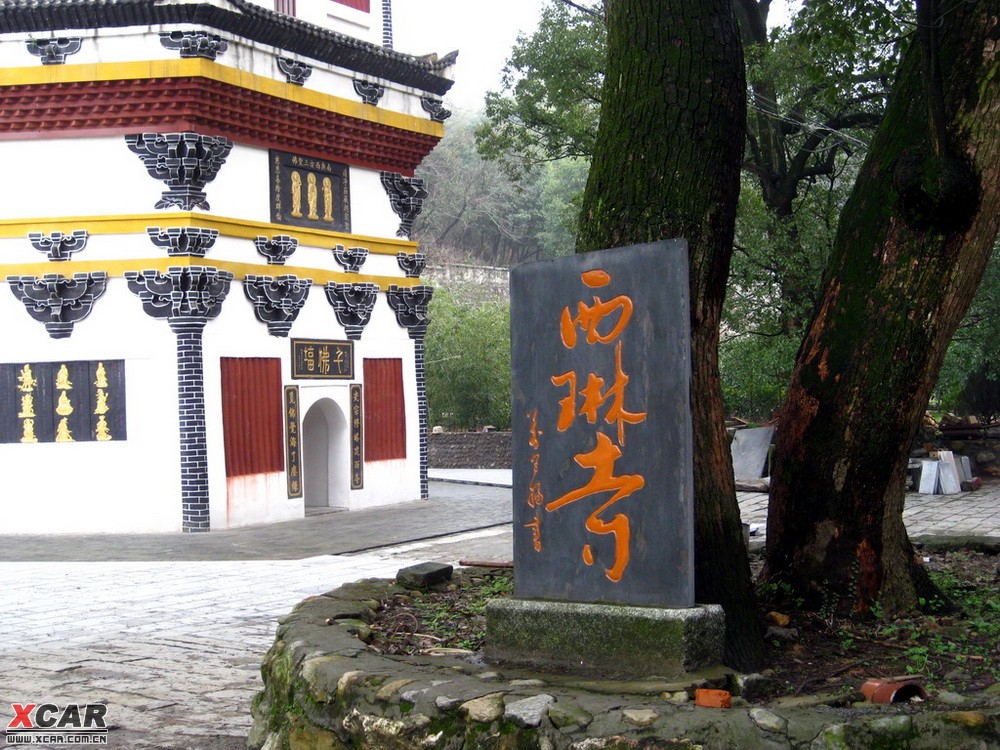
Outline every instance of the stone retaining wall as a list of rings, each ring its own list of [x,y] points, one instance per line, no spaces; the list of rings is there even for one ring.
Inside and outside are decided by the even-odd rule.
[[[796,696],[764,706],[749,703],[757,676],[727,677],[723,672],[673,683],[655,680],[615,681],[522,672],[446,656],[390,657],[376,653],[363,642],[378,601],[403,591],[389,581],[363,581],[302,602],[280,621],[276,639],[262,666],[264,689],[253,702],[254,723],[247,745],[253,750],[551,750],[642,750],[674,748],[732,750],[906,748],[910,750],[986,750],[1000,747],[1000,698],[981,694],[958,708],[938,701],[890,706],[856,703],[862,697],[852,692],[837,696]],[[696,707],[689,699],[695,685],[718,685],[720,680],[745,693],[728,709]]]
[[[431,434],[428,441],[429,453],[429,464],[430,468],[453,469],[508,469],[512,467],[511,450],[511,432],[457,432]]]
[[[974,476],[983,477],[1000,477],[1000,440],[992,439],[958,440],[950,439],[944,441],[946,448],[959,455],[964,455],[970,457]]]

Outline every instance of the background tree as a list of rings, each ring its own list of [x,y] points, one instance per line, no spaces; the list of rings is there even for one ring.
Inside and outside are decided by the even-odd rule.
[[[512,175],[497,162],[484,159],[476,150],[474,133],[482,118],[456,113],[443,140],[418,168],[417,175],[425,179],[430,195],[414,225],[413,236],[430,256],[432,263],[464,262],[497,267],[505,267],[529,260],[571,253],[575,240],[575,229],[579,208],[578,194],[582,192],[589,164],[580,160],[567,159],[530,166]]]
[[[917,5],[918,28],[903,60],[887,112],[877,132],[842,217],[825,281],[822,300],[800,349],[778,431],[768,519],[767,574],[788,583],[811,607],[834,606],[840,612],[864,612],[877,601],[887,616],[915,608],[927,577],[916,564],[902,520],[905,472],[910,449],[949,342],[974,294],[1000,229],[1000,61],[997,56],[998,10],[996,2],[947,2],[920,0]]]
[[[543,6],[537,30],[530,36],[520,35],[503,70],[501,92],[487,92],[485,104],[486,121],[477,132],[478,147],[485,158],[501,161],[513,175],[535,164],[567,158],[587,159],[591,156],[600,112],[606,44],[603,2],[569,3],[551,0]]]
[[[688,239],[690,256],[692,376],[691,398],[694,439],[696,594],[698,602],[721,603],[726,611],[726,661],[739,669],[754,669],[763,659],[763,645],[736,499],[728,444],[724,429],[717,354],[720,318],[733,242],[746,111],[745,83],[738,32],[730,0],[607,0],[608,55],[601,118],[583,204],[577,250],[582,252],[678,237]]]
[[[539,207],[539,186],[536,180],[512,181],[497,164],[483,160],[476,152],[474,137],[475,120],[458,113],[441,145],[418,167],[417,175],[425,179],[430,196],[414,224],[413,235],[430,253],[435,263],[444,260],[469,260],[490,266],[503,266],[538,256],[538,247],[535,238],[543,223]]]
[[[964,319],[952,339],[932,399],[940,409],[978,416],[989,421],[1000,419],[1000,337],[996,336],[1000,328],[1000,245],[995,245],[983,278]]]
[[[506,430],[510,428],[510,319],[509,304],[495,302],[459,303],[450,292],[438,288],[432,300],[430,314],[434,324],[429,327],[425,340],[428,402],[430,423],[452,429],[471,429],[487,425]]]
[[[898,60],[899,40],[912,9],[910,0],[873,3],[862,0],[805,4],[788,28],[768,29],[769,0],[735,0],[746,56],[750,113],[735,253],[731,263],[730,294],[724,309],[723,376],[727,408],[763,420],[779,407],[793,367],[793,354],[818,295],[819,280],[829,254],[839,214],[873,129],[884,108],[886,90]],[[505,70],[504,90],[487,95],[487,123],[476,132],[480,152],[490,159],[500,159],[513,174],[570,154],[589,158],[599,117],[598,94],[604,77],[606,41],[601,3],[571,3],[549,0],[535,35],[519,38]],[[756,370],[743,365],[749,359],[761,364]]]

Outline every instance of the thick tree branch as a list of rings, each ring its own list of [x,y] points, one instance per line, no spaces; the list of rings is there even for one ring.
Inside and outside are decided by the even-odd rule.
[[[597,19],[604,20],[604,14],[596,12],[592,9],[578,4],[569,0],[559,0],[564,4],[573,8],[593,18]]]

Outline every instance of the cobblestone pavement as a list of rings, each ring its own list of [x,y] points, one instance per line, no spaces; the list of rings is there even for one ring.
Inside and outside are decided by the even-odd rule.
[[[250,725],[250,701],[260,687],[259,662],[273,641],[277,619],[303,598],[328,591],[348,581],[366,577],[389,577],[410,560],[365,555],[312,558],[294,561],[3,563],[0,567],[5,616],[0,622],[0,717],[5,725],[13,716],[10,703],[69,703],[108,702],[109,746],[125,748],[242,748]]]
[[[111,747],[211,750],[242,749],[250,722],[250,702],[260,686],[259,662],[272,643],[277,619],[306,596],[319,594],[361,577],[391,577],[400,566],[428,559],[448,562],[509,560],[511,555],[510,496],[506,486],[451,487],[432,482],[434,502],[315,517],[285,524],[204,535],[155,535],[22,538],[0,537],[5,559],[25,558],[31,562],[0,562],[0,587],[5,615],[0,621],[0,718],[4,726],[14,716],[9,704],[107,702]],[[1000,483],[975,492],[951,496],[908,495],[904,517],[913,539],[941,536],[987,538],[1000,543]],[[762,540],[767,510],[766,494],[738,493],[743,518]],[[467,514],[465,524],[442,520]],[[317,556],[316,549],[342,552]],[[395,546],[379,547],[379,538]]]

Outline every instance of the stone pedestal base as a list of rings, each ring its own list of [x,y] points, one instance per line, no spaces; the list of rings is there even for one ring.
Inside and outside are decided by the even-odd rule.
[[[700,669],[721,665],[724,645],[724,614],[720,605],[701,605],[685,609],[674,609],[520,599],[496,599],[488,603],[486,614],[487,626],[485,648],[488,661],[591,676],[614,677],[657,677],[672,679]]]

